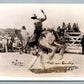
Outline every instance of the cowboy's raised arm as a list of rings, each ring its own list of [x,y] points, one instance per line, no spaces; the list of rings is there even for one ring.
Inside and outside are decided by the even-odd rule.
[[[44,18],[41,18],[41,21],[45,21],[47,18],[47,17],[43,10],[41,10],[42,14],[43,12]]]

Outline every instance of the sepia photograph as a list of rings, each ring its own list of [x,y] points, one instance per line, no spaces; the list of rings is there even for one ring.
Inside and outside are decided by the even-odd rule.
[[[33,80],[31,81],[39,80],[37,81],[42,80],[42,81],[46,80],[50,81],[54,80],[56,81],[61,80],[59,81],[66,80],[84,80],[84,54],[84,4],[0,4],[0,80],[28,80],[26,81]]]

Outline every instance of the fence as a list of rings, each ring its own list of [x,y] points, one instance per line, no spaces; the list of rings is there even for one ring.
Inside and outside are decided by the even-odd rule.
[[[78,32],[66,32],[65,36],[66,42],[66,47],[67,45],[66,50],[66,52],[71,52],[78,53],[82,53],[81,41],[83,34],[84,33]]]

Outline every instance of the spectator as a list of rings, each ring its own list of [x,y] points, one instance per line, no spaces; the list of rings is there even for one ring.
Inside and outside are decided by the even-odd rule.
[[[66,31],[66,25],[63,21],[62,30],[63,28],[65,33]]]
[[[74,32],[80,32],[78,25],[79,24],[74,23],[73,26],[73,28],[72,28]]]
[[[58,26],[57,31],[59,37],[61,37],[61,30],[60,26]]]
[[[81,41],[82,49],[82,53],[84,56],[84,34]]]
[[[71,24],[69,22],[67,25],[67,30],[69,31],[73,30],[71,28]]]

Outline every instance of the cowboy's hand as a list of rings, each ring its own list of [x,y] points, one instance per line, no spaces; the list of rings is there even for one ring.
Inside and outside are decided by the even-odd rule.
[[[41,8],[41,12],[44,13],[44,12]]]

